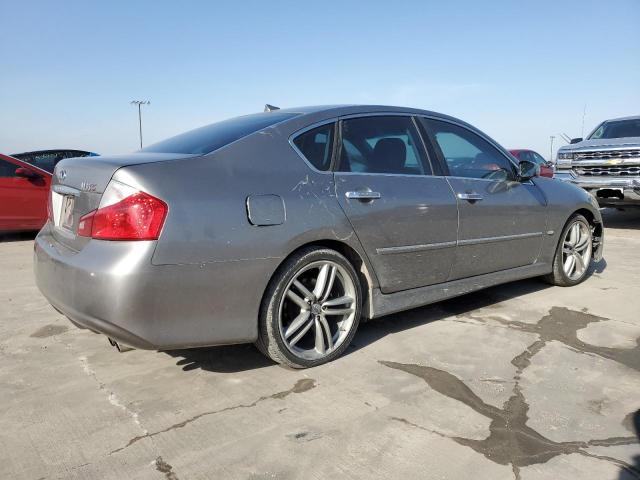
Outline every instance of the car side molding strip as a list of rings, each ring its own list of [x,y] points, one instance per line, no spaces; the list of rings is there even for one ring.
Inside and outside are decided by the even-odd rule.
[[[462,246],[471,245],[491,243],[513,240],[524,239],[538,237],[543,236],[543,232],[533,232],[529,233],[519,234],[500,236],[479,238],[475,239],[466,239],[458,241],[458,245]]]
[[[391,247],[377,248],[376,253],[380,255],[396,254],[409,253],[413,253],[421,251],[432,250],[454,247],[457,245],[457,241],[450,241],[448,242],[444,242],[428,244],[400,246],[395,247]]]
[[[380,255],[411,253],[422,251],[433,250],[461,246],[481,244],[492,243],[514,240],[531,238],[543,236],[543,232],[532,232],[528,233],[500,236],[479,238],[475,239],[466,239],[457,241],[452,241],[428,244],[424,244],[401,246],[377,248],[376,253]]]

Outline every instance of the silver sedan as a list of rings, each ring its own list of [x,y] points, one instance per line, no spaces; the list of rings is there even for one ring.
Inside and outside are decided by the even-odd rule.
[[[226,120],[173,137],[129,155],[68,159],[57,164],[50,194],[49,220],[36,239],[34,267],[38,286],[51,304],[78,326],[103,333],[117,346],[159,350],[252,342],[275,361],[294,367],[310,367],[332,360],[345,351],[361,321],[416,307],[509,281],[539,276],[556,285],[572,286],[586,279],[591,262],[602,258],[603,224],[595,199],[579,187],[536,176],[536,166],[528,162],[515,163],[515,159],[491,138],[461,120],[427,111],[384,106],[335,106],[276,110]]]

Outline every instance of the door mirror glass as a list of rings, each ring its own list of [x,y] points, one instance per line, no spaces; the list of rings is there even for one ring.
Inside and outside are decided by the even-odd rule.
[[[579,138],[573,138],[570,140],[570,144],[575,144],[583,141],[583,138],[581,137],[577,137]]]
[[[522,181],[528,180],[533,177],[538,176],[540,171],[540,166],[535,163],[526,160],[519,163],[519,179]]]

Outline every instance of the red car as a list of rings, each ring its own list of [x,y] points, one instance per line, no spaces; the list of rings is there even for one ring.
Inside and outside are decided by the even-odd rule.
[[[554,172],[553,168],[551,163],[547,162],[541,155],[534,151],[526,149],[514,149],[508,151],[519,160],[522,161],[526,160],[534,163],[540,166],[540,176],[551,178],[553,178]]]
[[[6,155],[0,154],[0,231],[18,231],[39,230],[45,224],[48,215],[47,211],[48,195],[51,182],[51,174],[44,170],[22,161]]]

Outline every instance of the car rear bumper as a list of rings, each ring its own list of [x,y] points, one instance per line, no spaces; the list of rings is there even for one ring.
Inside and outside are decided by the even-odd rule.
[[[104,334],[123,344],[137,348],[162,350],[235,343],[253,342],[257,337],[257,317],[264,288],[274,268],[275,259],[180,265],[151,265],[151,258],[157,242],[113,242],[92,240],[79,252],[70,250],[55,240],[47,224],[36,238],[34,249],[34,269],[37,286],[53,307],[69,318],[75,324]]]
[[[554,178],[563,181],[572,183],[592,193],[601,206],[630,205],[636,205],[640,206],[640,178],[634,177],[615,177],[611,176],[603,177],[587,177],[577,176],[571,172],[556,171]],[[620,190],[621,197],[610,196]]]

